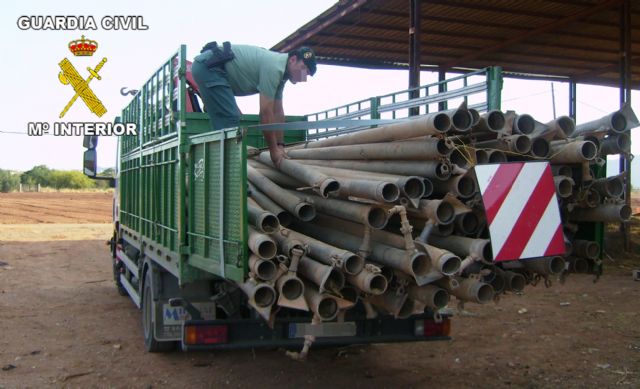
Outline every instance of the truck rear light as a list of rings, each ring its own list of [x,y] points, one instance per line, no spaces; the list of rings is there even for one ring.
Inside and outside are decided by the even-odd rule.
[[[443,318],[441,322],[437,323],[432,320],[425,320],[421,319],[415,321],[414,332],[415,336],[427,337],[440,336],[449,336],[451,329],[451,321],[447,318]]]
[[[228,327],[225,325],[215,325],[211,326],[203,325],[195,325],[191,326],[185,326],[185,343],[189,345],[210,344],[227,343],[228,339]]]

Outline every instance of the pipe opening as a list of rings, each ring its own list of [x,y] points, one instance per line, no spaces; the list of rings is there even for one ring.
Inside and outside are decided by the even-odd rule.
[[[442,201],[438,206],[436,210],[436,214],[437,220],[439,224],[449,224],[454,220],[455,216],[455,211],[453,205],[450,203]]]
[[[478,124],[480,119],[480,115],[479,113],[476,109],[470,108],[469,107],[468,111],[471,115],[472,121],[471,125],[474,126]]]
[[[505,154],[501,151],[497,150],[492,151],[488,152],[489,156],[489,163],[498,163],[507,162],[507,158]]]
[[[586,202],[589,207],[596,207],[600,202],[601,197],[600,196],[599,192],[593,189],[590,189],[587,191]]]
[[[595,158],[597,154],[597,148],[596,144],[590,141],[584,141],[581,146],[580,151],[584,159],[589,160],[591,160]]]
[[[623,205],[620,209],[619,213],[622,221],[627,221],[630,219],[631,215],[632,212],[630,207],[626,205]]]
[[[532,116],[527,114],[523,114],[518,116],[514,125],[515,129],[519,132],[523,134],[531,134],[534,130],[535,126],[535,122]]]
[[[455,274],[460,268],[461,264],[461,260],[459,257],[453,256],[449,256],[448,258],[444,259],[441,263],[441,273],[448,276]]]
[[[436,175],[438,178],[443,180],[446,179],[450,176],[450,170],[448,165],[444,163],[438,163],[436,170]]]
[[[452,117],[453,127],[459,131],[468,131],[472,125],[473,119],[470,113],[466,110],[456,110]]]
[[[271,280],[275,277],[277,273],[277,269],[275,265],[272,261],[268,260],[264,260],[259,263],[256,270],[257,273],[260,278],[267,281]]]
[[[344,274],[335,268],[331,268],[331,269],[325,282],[324,283],[324,289],[330,290],[336,292],[343,288],[345,285],[345,279]]]
[[[624,190],[624,186],[622,180],[618,178],[615,178],[607,180],[606,184],[606,188],[608,196],[613,197],[621,197],[623,194]]]
[[[416,276],[422,276],[428,273],[430,268],[429,259],[427,255],[423,253],[418,253],[412,258],[411,263],[411,268],[413,272]]]
[[[433,119],[433,123],[436,130],[442,133],[447,132],[451,127],[451,120],[448,115],[447,115],[443,113],[438,113]]]
[[[477,151],[476,149],[476,158],[477,164],[485,164],[489,162],[489,155],[486,151],[482,149],[478,149]]]
[[[461,151],[457,149],[454,149],[449,157],[450,162],[460,167],[461,168],[466,169],[470,168],[470,163]]]
[[[424,196],[425,190],[425,185],[422,179],[415,177],[410,177],[405,180],[403,187],[403,191],[406,196],[412,199],[418,199]]]
[[[303,294],[304,290],[304,286],[301,280],[294,278],[289,278],[282,284],[280,292],[285,298],[290,300],[294,300],[298,298]]]
[[[315,208],[311,205],[307,203],[300,203],[296,208],[297,213],[297,217],[301,220],[307,222],[312,220],[315,218],[316,214]]]
[[[480,226],[480,221],[477,214],[473,212],[466,212],[468,213],[460,214],[456,219],[456,223],[459,228],[463,234],[471,234],[476,233]]]
[[[530,151],[532,146],[532,142],[530,138],[526,136],[518,136],[515,141],[514,145],[516,152],[524,154],[529,152]]]
[[[491,245],[490,246],[489,242],[485,242],[485,244],[482,250],[482,254],[484,259],[488,261],[494,260],[493,259],[493,255]]]
[[[545,158],[549,156],[550,150],[550,144],[546,139],[542,138],[534,138],[531,143],[530,153],[534,156],[540,158]]]
[[[629,135],[625,133],[620,133],[616,138],[616,142],[618,149],[624,152],[630,152],[631,144],[631,140]]]
[[[549,263],[548,262],[550,274],[558,274],[565,270],[565,260],[561,257],[558,256],[550,258]]]
[[[424,191],[421,197],[426,198],[430,197],[433,193],[434,188],[433,184],[431,180],[427,178],[423,178],[422,180],[424,189]]]
[[[436,143],[436,148],[439,155],[444,156],[448,155],[452,152],[452,148],[449,145],[446,140],[442,139],[438,139]]]
[[[342,299],[346,300],[352,303],[356,303],[357,302],[359,297],[356,289],[350,286],[344,286],[339,292]]]
[[[506,285],[506,281],[502,274],[501,274],[494,271],[493,272],[495,275],[490,283],[493,288],[495,293],[500,293],[504,290]]]
[[[476,296],[476,301],[480,303],[481,304],[483,304],[491,302],[493,298],[495,293],[493,288],[491,285],[483,283],[484,284],[481,284],[477,291]]]
[[[258,254],[260,258],[269,259],[275,257],[277,251],[277,247],[274,241],[269,239],[265,239],[260,241],[258,245]]]
[[[585,253],[588,258],[592,259],[596,259],[600,253],[600,249],[599,245],[595,242],[588,242],[586,245],[585,249]]]
[[[254,295],[254,300],[257,306],[262,308],[270,306],[274,303],[275,299],[275,291],[271,287],[264,285],[258,285],[255,290]]]
[[[499,111],[491,111],[486,118],[487,125],[491,131],[498,132],[504,128],[506,123],[505,122],[505,118],[503,113]]]
[[[626,118],[619,112],[617,112],[612,115],[611,119],[611,123],[612,129],[616,132],[622,132],[626,129],[627,123]]]
[[[336,180],[331,179],[325,181],[322,186],[322,196],[326,198],[333,192],[337,192],[340,188],[340,183]]]
[[[443,289],[438,289],[433,295],[433,299],[432,304],[438,309],[444,308],[449,302],[450,298],[449,293]]]
[[[280,225],[278,219],[275,215],[271,214],[266,214],[262,219],[260,225],[262,230],[266,233],[271,233],[276,232]]]
[[[383,208],[375,207],[371,207],[367,215],[367,222],[370,227],[376,229],[381,229],[385,227],[388,221],[387,212]]]
[[[317,313],[321,318],[323,320],[331,320],[337,315],[338,307],[336,300],[332,298],[326,297],[319,302],[317,309]]]
[[[392,183],[387,183],[382,186],[382,191],[381,195],[385,202],[392,202],[396,201],[399,197],[400,193],[400,191],[397,185]]]
[[[477,188],[474,179],[468,176],[461,176],[457,183],[457,190],[460,196],[460,197],[467,198],[473,196],[476,192]]]
[[[573,187],[572,182],[568,179],[563,179],[556,182],[556,189],[560,197],[564,198],[569,197],[572,193]]]
[[[362,257],[355,255],[350,255],[343,259],[343,266],[346,273],[352,275],[356,275],[362,271],[364,267],[365,263],[364,259]]]
[[[388,282],[387,280],[383,275],[379,274],[376,274],[371,277],[369,285],[369,288],[372,294],[377,295],[383,294],[386,290],[388,286]]]
[[[575,130],[575,123],[571,118],[566,116],[562,116],[555,121],[557,125],[563,133],[565,137],[569,137]]]
[[[509,289],[515,292],[522,292],[524,289],[526,285],[526,279],[522,275],[517,273],[513,273],[510,277],[508,281],[509,285]]]

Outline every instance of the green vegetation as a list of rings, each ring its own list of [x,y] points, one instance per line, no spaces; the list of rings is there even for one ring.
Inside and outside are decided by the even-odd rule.
[[[22,173],[0,169],[0,191],[5,193],[19,190],[19,183],[34,189],[38,185],[51,188],[58,190],[63,189],[73,189],[77,190],[90,189],[107,189],[109,186],[107,180],[94,180],[86,176],[81,171],[69,171],[50,169],[44,165],[34,166],[31,170]],[[99,176],[110,177],[114,177],[114,169],[110,168],[103,171]]]

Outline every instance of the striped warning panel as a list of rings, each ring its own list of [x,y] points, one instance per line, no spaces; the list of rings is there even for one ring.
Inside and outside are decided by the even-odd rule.
[[[565,248],[560,215],[552,173],[548,162],[527,162],[525,163],[510,163],[479,165],[475,167],[476,174],[484,205],[495,261],[502,261],[564,254]]]

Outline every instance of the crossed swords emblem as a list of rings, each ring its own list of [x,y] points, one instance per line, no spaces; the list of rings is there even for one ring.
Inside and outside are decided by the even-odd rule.
[[[68,59],[64,58],[59,64],[62,71],[58,76],[61,83],[66,85],[70,83],[76,93],[64,108],[59,117],[63,117],[79,97],[80,97],[88,108],[100,118],[107,110],[88,85],[93,78],[102,79],[98,73],[107,61],[105,56],[100,63],[93,69],[86,67],[90,74],[86,80],[82,77]]]

